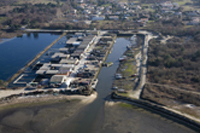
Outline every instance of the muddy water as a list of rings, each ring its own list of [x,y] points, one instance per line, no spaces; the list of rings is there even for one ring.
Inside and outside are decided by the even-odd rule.
[[[96,122],[99,123],[98,121],[95,121],[99,118],[101,119],[102,116],[98,117],[102,113],[104,106],[105,99],[107,95],[111,92],[112,82],[114,78],[114,75],[118,67],[119,63],[118,58],[120,58],[126,50],[126,45],[130,43],[127,39],[123,38],[117,38],[116,42],[113,47],[113,49],[111,53],[108,57],[106,61],[107,62],[113,61],[113,65],[111,67],[107,68],[102,68],[98,76],[98,79],[99,81],[96,87],[96,88],[98,95],[97,99],[92,103],[85,108],[76,116],[69,121],[66,121],[62,123],[55,128],[54,129],[62,129],[63,131],[67,131],[71,133],[77,133],[81,132],[82,133],[86,133],[93,132],[92,129],[94,126]],[[64,126],[66,122],[66,127]],[[54,132],[53,129],[51,130]]]
[[[112,115],[108,115],[111,111],[109,110],[105,110],[105,99],[111,91],[112,82],[114,79],[114,75],[119,65],[118,58],[121,57],[126,50],[126,45],[130,43],[127,39],[123,38],[117,38],[116,42],[113,47],[112,53],[107,58],[106,62],[113,61],[114,65],[108,68],[102,68],[98,77],[99,81],[96,89],[98,93],[98,97],[94,102],[82,109],[79,113],[68,120],[64,121],[58,124],[50,130],[52,133],[58,130],[63,132],[72,133],[92,133],[96,132],[101,133],[105,132],[110,133],[114,133],[118,132],[120,133],[125,132],[127,128],[132,129],[128,132],[134,131],[132,132],[143,131],[153,133],[156,131],[166,132],[167,133],[169,129],[174,133],[181,132],[181,133],[194,132],[187,128],[172,121],[156,115],[156,116],[150,112],[146,111],[141,112],[137,110],[130,111],[129,109],[127,113],[126,108],[111,108],[112,111]],[[120,122],[126,123],[127,119],[129,123],[128,126],[121,126]],[[113,118],[118,114],[117,120]],[[137,125],[131,125],[131,123],[137,123]],[[117,127],[122,130],[116,130]],[[106,124],[107,119],[110,121]],[[154,124],[151,123],[152,119]],[[127,124],[122,124],[125,125]]]

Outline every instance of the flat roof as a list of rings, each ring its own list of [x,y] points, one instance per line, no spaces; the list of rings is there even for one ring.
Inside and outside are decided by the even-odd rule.
[[[62,58],[65,57],[70,57],[68,56],[70,55],[59,52],[54,53],[51,57],[51,58],[62,57]]]
[[[65,43],[68,44],[73,44],[71,43],[76,42],[77,38],[71,38]]]
[[[86,35],[83,33],[75,33],[75,35]]]
[[[39,70],[49,70],[50,68],[50,66],[42,66],[42,68],[41,66]]]
[[[71,44],[73,45],[80,45],[81,43],[81,41],[76,41]]]
[[[70,68],[74,67],[74,65],[66,64],[51,64],[52,67],[66,67]]]
[[[58,73],[56,74],[66,74],[70,72],[71,70],[71,68],[60,68]]]
[[[59,51],[64,52],[68,51],[70,49],[68,48],[60,48]]]
[[[50,80],[50,82],[59,82],[59,83],[63,81],[63,79],[67,76],[61,75],[53,75]]]
[[[87,45],[81,45],[77,48],[87,48],[89,46]]]
[[[47,71],[45,70],[38,70],[37,69],[36,74],[43,74]]]
[[[46,74],[56,74],[60,71],[56,70],[48,70],[47,69]]]
[[[62,70],[71,70],[71,68],[69,67],[63,67],[59,69],[59,71]]]
[[[61,67],[63,65],[61,64],[51,64],[51,67]]]
[[[73,64],[77,62],[77,59],[63,59],[58,63],[62,64],[66,63],[67,64]]]
[[[72,64],[62,64],[63,69],[64,68],[69,67],[67,68],[72,68],[76,66]]]

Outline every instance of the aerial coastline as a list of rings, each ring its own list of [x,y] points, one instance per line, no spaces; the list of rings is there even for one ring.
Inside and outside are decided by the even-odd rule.
[[[103,132],[107,133],[124,132],[180,132],[184,133],[189,132],[200,132],[200,95],[199,91],[200,79],[199,67],[200,59],[200,47],[199,43],[200,37],[199,29],[200,21],[199,2],[195,0],[166,1],[158,2],[153,0],[147,1],[142,1],[131,0],[127,1],[105,0],[89,1],[85,0],[65,1],[54,1],[48,0],[40,1],[2,0],[0,3],[0,38],[10,38],[0,42],[0,132],[81,132],[85,133],[94,132]]]

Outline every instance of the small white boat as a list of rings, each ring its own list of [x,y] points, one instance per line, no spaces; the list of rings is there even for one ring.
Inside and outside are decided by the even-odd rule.
[[[134,41],[136,39],[136,35],[133,35],[130,39],[130,41]]]
[[[95,89],[98,82],[98,79],[95,79],[94,82],[93,82],[91,87],[94,89]]]

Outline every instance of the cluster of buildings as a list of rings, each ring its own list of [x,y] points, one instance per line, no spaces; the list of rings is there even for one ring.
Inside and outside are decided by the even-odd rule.
[[[67,91],[71,93],[87,94],[91,92],[95,87],[98,81],[97,79],[93,79],[100,66],[107,52],[109,52],[108,49],[113,42],[113,37],[108,35],[97,39],[96,35],[89,34],[89,35],[82,33],[77,33],[72,36],[66,41],[65,47],[59,48],[59,52],[55,52],[50,55],[50,61],[45,63],[37,62],[32,68],[36,75],[37,75],[33,82],[28,83],[28,87],[33,86],[37,88],[63,88]]]
[[[134,2],[129,3],[127,2],[121,2],[111,1],[107,1],[107,6],[99,6],[90,1],[84,0],[78,0],[77,3],[78,1],[77,9],[71,9],[71,13],[75,16],[75,19],[73,19],[73,22],[79,22],[79,20],[84,20],[86,24],[91,24],[87,21],[92,21],[105,20],[126,20],[130,20],[130,18],[132,15],[134,13],[141,10],[143,8],[139,5],[135,5]],[[116,5],[114,8],[113,5]]]
[[[160,19],[165,19],[165,20],[169,19],[173,17],[176,17],[180,19],[183,23],[183,24],[188,25],[196,25],[200,24],[200,12],[198,10],[188,11],[183,11],[179,10],[180,6],[179,7],[178,3],[169,1],[166,1],[161,3],[157,3],[152,7],[155,8],[159,8],[160,10],[160,12],[158,12],[155,14],[155,18]]]
[[[76,33],[75,36],[67,40],[65,47],[59,49],[59,52],[54,52],[51,56],[50,62],[46,63],[39,63],[41,62],[36,63],[33,69],[36,71],[35,73],[37,76],[34,82],[38,82],[41,86],[42,85],[50,87],[59,87],[64,84],[65,88],[69,87],[72,80],[71,76],[70,76],[78,65],[80,61],[84,58],[84,53],[86,53],[89,47],[94,43],[95,35],[88,35],[80,33]],[[76,74],[75,77],[77,76]]]
[[[111,20],[117,21],[119,20],[123,20],[132,22],[137,23],[141,26],[146,26],[146,25],[150,20],[152,21],[161,19],[162,20],[171,19],[169,18],[174,17],[181,18],[183,23],[186,25],[199,25],[200,21],[199,11],[183,11],[179,10],[181,6],[176,2],[169,1],[159,2],[161,3],[147,4],[145,5],[141,3],[127,2],[121,2],[111,1],[113,0],[107,1],[107,2],[106,6],[101,6],[94,4],[94,3],[87,0],[82,0],[80,1],[78,0],[79,5],[78,3],[77,9],[74,9],[76,13],[75,15],[76,17],[76,22],[83,21],[87,24],[90,25],[92,21]],[[77,13],[77,10],[80,11]]]

